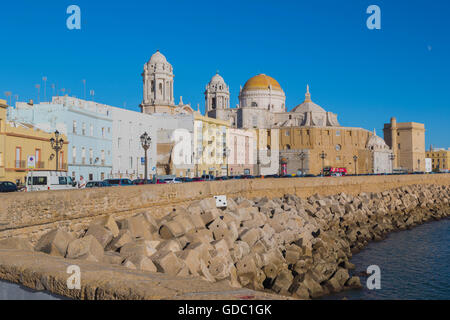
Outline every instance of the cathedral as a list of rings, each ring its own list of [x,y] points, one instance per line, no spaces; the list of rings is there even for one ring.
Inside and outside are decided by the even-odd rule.
[[[229,88],[222,77],[217,73],[206,86],[205,97],[206,112],[208,116],[224,120],[231,121],[232,125],[238,128],[250,129],[253,128],[266,128],[290,126],[315,126],[319,127],[330,126],[339,126],[336,114],[326,111],[318,105],[312,102],[308,85],[304,102],[296,106],[292,111],[288,112],[285,103],[286,96],[283,90],[277,81],[271,77],[264,74],[257,75],[249,79],[241,89],[239,95],[239,105],[235,108],[230,108],[229,103]]]
[[[205,87],[205,113],[207,117],[228,123],[230,128],[249,130],[255,130],[257,137],[257,171],[261,174],[266,172],[286,174],[305,173],[319,174],[326,167],[346,168],[348,173],[381,173],[392,172],[391,151],[382,138],[378,137],[375,132],[360,128],[342,127],[338,121],[337,114],[326,110],[312,101],[309,86],[307,86],[304,101],[288,111],[286,105],[286,95],[279,83],[273,78],[264,74],[259,74],[250,78],[239,91],[239,104],[234,108],[230,108],[230,92],[229,87],[221,75],[217,72]],[[199,115],[199,111],[194,111],[190,105],[182,103],[182,98],[177,106],[174,101],[174,76],[172,66],[158,50],[144,66],[143,76],[143,100],[140,106],[142,113],[192,114]],[[260,160],[261,154],[272,153],[277,150],[277,165],[270,164],[266,171]]]

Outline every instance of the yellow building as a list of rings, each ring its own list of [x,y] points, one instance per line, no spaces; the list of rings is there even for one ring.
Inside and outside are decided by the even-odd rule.
[[[216,176],[224,176],[228,174],[227,155],[227,130],[230,126],[229,122],[212,118],[196,113],[194,115],[194,135],[193,140],[194,150],[193,154],[194,166],[194,175],[197,176],[208,174]]]
[[[386,142],[393,151],[395,156],[394,163],[394,168],[410,171],[425,171],[425,128],[424,124],[412,122],[397,123],[396,118],[392,117],[390,123],[384,125],[384,138]]]
[[[432,163],[432,171],[438,172],[441,171],[450,170],[450,150],[440,149],[430,149],[432,150],[426,152],[426,158],[430,158]]]
[[[27,166],[27,160],[28,156],[34,156],[36,160],[35,165],[35,170],[56,170],[56,158],[55,153],[51,146],[50,140],[54,135],[37,129],[31,125],[17,122],[7,122],[7,106],[6,101],[0,99],[0,179],[17,183],[24,183],[25,177],[30,169]],[[59,153],[59,170],[66,171],[67,167],[68,142],[66,136],[61,135],[65,142]]]

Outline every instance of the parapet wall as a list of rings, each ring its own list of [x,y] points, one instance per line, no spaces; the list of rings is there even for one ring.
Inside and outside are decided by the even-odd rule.
[[[248,198],[266,196],[270,198],[290,194],[295,194],[300,197],[307,197],[314,194],[328,195],[340,193],[355,195],[362,192],[378,192],[407,185],[424,184],[450,185],[450,174],[432,174],[427,175],[366,176],[346,177],[259,179],[203,182],[197,182],[182,184],[134,186],[91,189],[5,194],[0,195],[0,239],[13,236],[27,237],[34,241],[42,234],[56,227],[60,227],[71,232],[78,232],[85,228],[90,221],[100,216],[111,215],[117,218],[133,215],[143,211],[151,212],[155,218],[159,218],[170,212],[176,206],[216,195],[226,195],[230,197],[244,196]]]

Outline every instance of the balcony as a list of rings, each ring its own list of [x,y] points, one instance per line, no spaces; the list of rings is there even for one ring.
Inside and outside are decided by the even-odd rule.
[[[25,169],[26,165],[26,161],[24,160],[15,160],[15,168],[18,169]]]

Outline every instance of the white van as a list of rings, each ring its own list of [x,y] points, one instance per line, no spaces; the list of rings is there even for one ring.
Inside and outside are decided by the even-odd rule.
[[[26,191],[36,191],[53,190],[57,190],[76,189],[77,185],[75,181],[65,172],[57,171],[31,171],[27,173],[26,182]]]

